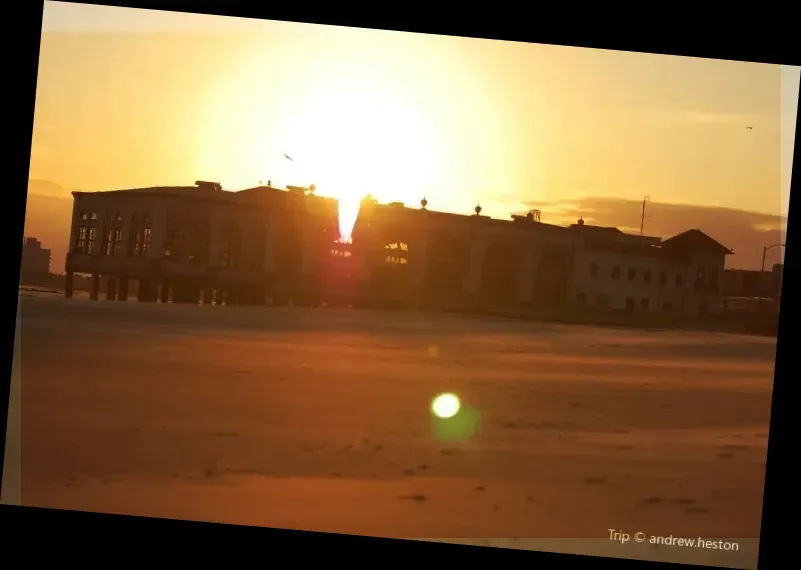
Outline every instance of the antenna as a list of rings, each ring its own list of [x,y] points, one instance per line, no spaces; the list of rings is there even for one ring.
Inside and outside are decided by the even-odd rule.
[[[643,199],[642,205],[641,220],[640,231],[640,235],[643,235],[644,225],[645,214],[646,206],[651,197],[647,196]]]

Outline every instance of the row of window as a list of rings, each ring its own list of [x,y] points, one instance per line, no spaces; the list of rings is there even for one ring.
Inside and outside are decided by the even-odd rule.
[[[604,294],[600,294],[596,296],[594,306],[597,308],[608,309],[610,305],[608,296]],[[626,297],[626,311],[633,311],[637,310],[638,306],[637,300],[633,297]],[[642,297],[639,301],[639,309],[642,311],[650,311],[651,305],[651,300],[646,297]],[[577,297],[577,301],[580,306],[587,306],[588,300],[586,293],[578,293]],[[673,304],[668,301],[662,303],[660,309],[664,312],[671,312],[673,309]]]
[[[719,286],[719,281],[717,272],[713,270],[707,275],[706,267],[698,267],[694,284],[694,288],[699,292],[707,288],[713,290],[717,290]],[[649,269],[642,270],[642,279],[644,283],[648,284],[653,282],[653,272]],[[658,284],[664,286],[668,284],[668,272],[662,269],[658,274]],[[610,277],[613,279],[621,279],[622,273],[621,267],[616,265],[611,268]],[[679,273],[674,276],[673,283],[675,287],[682,287],[684,284],[684,273]],[[638,277],[638,269],[630,267],[627,272],[627,277],[628,281],[636,281]],[[598,264],[592,263],[590,267],[590,274],[592,278],[598,278],[600,274],[600,268]]]
[[[82,221],[96,221],[100,218],[96,212],[87,212],[83,211],[79,213],[79,219]],[[117,212],[113,214],[109,213],[106,219],[121,222],[123,218],[121,212]],[[134,212],[131,218],[135,221],[139,219],[139,215],[138,212]],[[150,214],[146,213],[142,216],[142,220],[146,222],[149,221],[149,215]]]
[[[620,279],[622,274],[621,266],[616,265],[611,268],[610,275],[611,279]],[[663,270],[658,273],[658,281],[659,285],[667,285],[668,281],[668,275],[667,271]],[[643,283],[651,283],[653,279],[653,275],[651,269],[647,269],[642,272]],[[600,268],[598,264],[592,263],[590,267],[590,274],[592,278],[598,278],[600,274]],[[637,269],[629,267],[627,274],[628,281],[636,281],[638,274]],[[675,275],[673,284],[677,287],[682,287],[684,275],[680,273]]]
[[[97,229],[93,227],[79,226],[77,230],[76,241],[74,249],[74,253],[92,255],[98,253],[110,256],[119,256],[123,246],[123,231],[118,228],[103,231],[99,252],[97,241]],[[142,228],[133,233],[128,252],[129,256],[145,256],[149,250],[151,238],[151,228]]]
[[[74,253],[93,255],[97,253],[108,256],[120,256],[123,250],[123,231],[119,228],[104,230],[99,251],[97,240],[97,231],[96,227],[78,226]],[[152,228],[146,227],[132,232],[127,251],[129,257],[145,257],[150,249],[152,233]],[[229,236],[220,249],[220,264],[224,267],[236,268],[240,265],[241,249],[235,236]],[[171,240],[165,243],[163,256],[177,262],[183,256],[184,236],[181,232],[172,236]],[[264,252],[262,242],[258,242],[259,246],[251,249],[250,255],[245,255],[241,266],[246,269],[259,269],[263,266]],[[187,260],[191,262],[205,262],[208,258],[208,240],[200,240],[188,251]]]

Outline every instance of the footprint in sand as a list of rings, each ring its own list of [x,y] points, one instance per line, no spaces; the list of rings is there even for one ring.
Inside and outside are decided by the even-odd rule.
[[[420,494],[415,494],[411,495],[403,495],[399,497],[401,500],[405,500],[417,502],[424,502],[428,499],[426,495]]]

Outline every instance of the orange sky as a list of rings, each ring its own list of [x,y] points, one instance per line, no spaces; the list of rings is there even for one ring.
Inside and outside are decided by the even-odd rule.
[[[794,137],[798,67],[788,75],[780,66],[450,37],[45,2],[45,8],[30,176],[73,189],[106,189],[214,180],[233,190],[272,180],[274,185],[315,183],[320,193],[348,199],[369,192],[383,200],[399,200],[415,207],[424,195],[433,209],[470,213],[478,201],[489,216],[507,218],[510,213],[540,206],[545,222],[564,223],[568,202],[584,199],[640,200],[647,195],[653,203],[724,207],[769,215],[762,229],[777,229],[788,198],[782,198],[783,169],[788,186],[786,142]],[[794,77],[794,101],[787,105],[787,77]],[[639,226],[636,214],[627,226]]]

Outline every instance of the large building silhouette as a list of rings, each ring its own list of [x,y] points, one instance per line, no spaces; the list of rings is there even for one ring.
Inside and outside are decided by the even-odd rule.
[[[695,314],[719,310],[724,259],[730,251],[696,229],[667,240],[625,234],[612,228],[598,228],[579,223],[569,227],[541,223],[537,215],[516,216],[504,221],[483,216],[478,205],[472,216],[430,211],[424,198],[417,208],[363,199],[350,244],[340,242],[337,200],[317,196],[307,188],[289,187],[285,190],[262,186],[236,192],[224,191],[219,184],[199,182],[195,186],[147,188],[99,192],[74,192],[74,205],[67,265],[66,295],[71,298],[75,273],[92,274],[92,299],[100,297],[100,276],[105,276],[107,299],[125,300],[134,295],[141,301],[238,305],[263,304],[397,306],[519,314],[539,314],[572,311],[616,311]]]

